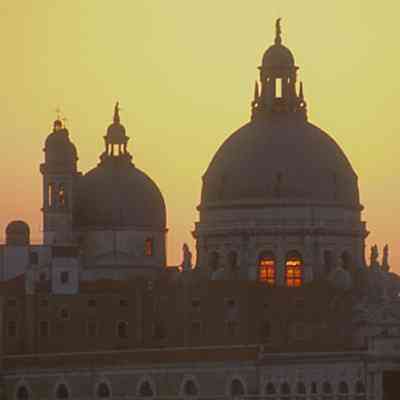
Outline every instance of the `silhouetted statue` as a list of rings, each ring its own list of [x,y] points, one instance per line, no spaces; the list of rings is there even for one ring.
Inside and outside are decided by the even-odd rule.
[[[371,248],[370,261],[370,266],[371,268],[375,267],[379,267],[379,263],[378,259],[379,255],[378,247],[377,245],[373,245]]]
[[[384,272],[389,272],[390,268],[389,261],[389,248],[388,244],[386,244],[383,249],[382,266],[382,270],[386,271]]]
[[[183,255],[182,270],[184,271],[188,271],[192,269],[192,254],[190,250],[188,245],[185,242],[183,245]]]

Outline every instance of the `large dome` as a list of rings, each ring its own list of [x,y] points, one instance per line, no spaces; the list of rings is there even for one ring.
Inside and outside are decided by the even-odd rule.
[[[360,208],[357,177],[344,153],[329,135],[304,119],[287,116],[286,117],[266,118],[258,118],[250,122],[232,134],[222,145],[211,162],[203,178],[201,206],[249,205],[278,203],[282,204],[333,205],[356,209]]]
[[[166,223],[166,215],[165,204],[161,193],[156,184],[143,172],[135,167],[128,159],[119,157],[108,157],[97,166],[80,179],[78,191],[78,199],[75,209],[74,222],[76,226],[84,228],[102,229],[132,227],[159,229],[165,229]]]

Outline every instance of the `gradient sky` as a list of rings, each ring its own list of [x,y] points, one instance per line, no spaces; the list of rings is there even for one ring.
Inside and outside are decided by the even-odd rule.
[[[131,139],[129,148],[136,164],[155,180],[164,194],[168,212],[168,264],[180,263],[182,243],[186,241],[194,248],[191,236],[199,202],[202,176],[218,147],[230,133],[248,121],[254,82],[263,52],[273,42],[275,18],[282,17],[283,41],[295,55],[309,108],[309,119],[331,135],[345,151],[358,175],[365,219],[370,232],[367,245],[390,243],[392,268],[400,272],[400,249],[397,228],[400,213],[399,160],[400,134],[400,61],[399,28],[400,3],[396,1],[337,0],[333,1],[199,0],[14,0],[10,2],[3,0],[0,4],[0,126],[2,146],[0,165],[2,188],[0,200],[0,227],[3,240],[5,226],[12,219],[25,219],[30,225],[35,242],[41,236],[41,177],[39,169],[44,141],[56,116],[55,109],[60,106],[68,120],[71,138],[78,147],[80,171],[86,172],[97,164],[106,128],[111,121],[114,103],[119,100],[122,108],[121,117]]]

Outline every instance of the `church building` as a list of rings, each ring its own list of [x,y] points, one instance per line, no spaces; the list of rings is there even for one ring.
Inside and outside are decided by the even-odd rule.
[[[369,261],[365,260],[365,241],[369,233],[363,217],[357,176],[347,156],[330,135],[308,121],[306,100],[293,53],[283,44],[280,20],[276,22],[275,41],[263,54],[248,122],[230,135],[216,152],[204,173],[198,219],[192,232],[196,242],[196,261],[193,266],[191,250],[184,243],[182,266],[169,267],[166,260],[167,210],[162,194],[154,180],[141,170],[129,148],[129,138],[120,118],[119,103],[115,105],[113,119],[104,136],[104,150],[97,166],[84,174],[78,170],[78,151],[62,121],[57,119],[44,143],[44,161],[40,166],[43,189],[43,244],[30,243],[30,228],[24,221],[12,221],[6,228],[6,241],[0,248],[0,399],[19,400],[207,399],[324,400],[398,400],[400,391],[400,279],[390,268],[388,246],[384,248],[380,259],[377,246],[372,247]]]

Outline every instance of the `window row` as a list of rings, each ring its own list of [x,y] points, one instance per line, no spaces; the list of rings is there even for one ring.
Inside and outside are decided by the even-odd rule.
[[[350,400],[350,394],[355,394],[355,399],[360,400],[366,400],[366,388],[363,382],[358,381],[354,384],[348,384],[345,380],[334,386],[331,382],[326,381],[321,384],[313,382],[307,387],[304,382],[297,382],[293,387],[287,381],[279,384],[268,383],[263,387],[264,394],[269,400],[278,396],[282,399],[290,399],[292,394],[296,395],[296,399],[305,399],[308,393],[313,396],[322,395],[322,398],[328,400],[334,399],[345,400]],[[197,381],[193,378],[186,378],[182,383],[179,391],[181,396],[192,397],[196,397],[200,395],[200,389]],[[235,378],[229,383],[227,396],[234,399],[246,395],[246,390],[244,382],[240,378]],[[136,395],[140,397],[154,397],[156,392],[154,383],[148,380],[144,380],[139,383]],[[95,396],[99,399],[107,399],[112,397],[112,393],[110,385],[105,382],[101,382],[95,388]],[[71,392],[66,383],[59,383],[55,389],[55,398],[59,400],[71,399]],[[21,385],[17,388],[16,395],[16,400],[29,400],[33,397],[30,391],[26,385]]]

